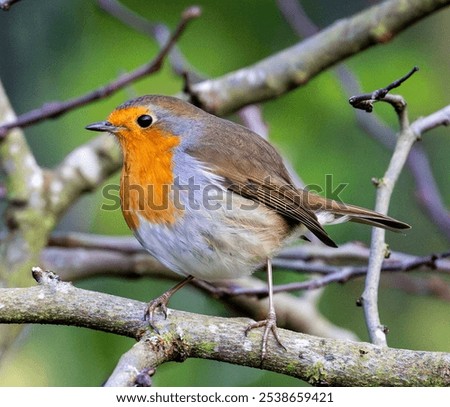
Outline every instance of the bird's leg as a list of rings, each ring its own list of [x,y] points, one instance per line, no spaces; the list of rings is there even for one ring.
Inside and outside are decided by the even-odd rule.
[[[167,318],[167,306],[168,302],[172,295],[176,293],[180,289],[190,282],[194,278],[191,274],[177,284],[165,292],[160,296],[149,302],[147,309],[144,316],[144,319],[149,321],[149,325],[155,332],[159,333],[153,321],[155,311],[159,308],[163,313],[165,318]]]
[[[245,331],[245,336],[252,329],[264,326],[264,330],[261,348],[261,362],[265,359],[267,352],[267,344],[269,334],[271,331],[277,342],[282,348],[286,350],[285,346],[282,343],[280,338],[278,334],[276,323],[276,315],[275,308],[273,302],[273,294],[272,271],[272,263],[271,259],[267,259],[267,279],[268,283],[269,305],[269,310],[268,314],[267,319],[260,321],[252,323],[247,327]]]

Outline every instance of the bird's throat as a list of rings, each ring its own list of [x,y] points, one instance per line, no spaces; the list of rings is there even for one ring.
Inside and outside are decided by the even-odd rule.
[[[174,179],[173,166],[173,150],[179,143],[179,137],[166,134],[161,131],[153,130],[151,141],[121,141],[124,157],[124,163],[122,171],[120,192],[122,211],[128,226],[132,229],[137,229],[141,221],[145,220],[157,224],[174,224],[179,210],[174,206],[172,188]]]

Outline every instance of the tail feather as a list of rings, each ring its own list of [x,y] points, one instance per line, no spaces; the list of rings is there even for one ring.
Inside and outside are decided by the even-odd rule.
[[[374,211],[369,210],[355,206],[347,205],[351,213],[344,212],[338,211],[333,211],[334,215],[340,216],[349,217],[349,221],[357,223],[367,224],[368,225],[383,228],[392,231],[396,232],[400,232],[411,228],[411,226],[403,222],[388,216],[380,214]],[[364,211],[360,213],[359,210]]]
[[[410,228],[411,226],[403,222],[393,218],[365,208],[340,202],[307,192],[306,194],[303,194],[303,202],[311,209],[315,211],[320,222],[326,224],[333,224],[348,221],[365,224],[386,229],[396,232],[400,232]]]

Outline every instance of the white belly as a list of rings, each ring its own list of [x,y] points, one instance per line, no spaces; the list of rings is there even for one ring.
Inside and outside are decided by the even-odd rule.
[[[257,268],[263,265],[268,257],[272,257],[281,248],[287,237],[287,227],[273,211],[262,205],[251,208],[252,202],[233,193],[233,208],[227,208],[227,196],[232,192],[226,192],[225,199],[217,202],[217,208],[206,210],[203,206],[199,209],[187,207],[182,216],[172,225],[164,225],[152,224],[141,218],[139,227],[136,232],[136,236],[143,246],[155,257],[165,265],[174,271],[185,276],[190,275],[208,281],[239,278],[250,274]]]

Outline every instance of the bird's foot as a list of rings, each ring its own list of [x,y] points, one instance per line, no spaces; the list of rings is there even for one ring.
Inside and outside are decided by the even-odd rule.
[[[146,310],[144,316],[144,320],[148,321],[150,327],[158,334],[160,333],[154,322],[154,315],[157,310],[163,313],[165,320],[167,317],[167,305],[171,294],[169,291],[164,293],[160,296],[156,298],[149,302]]]
[[[154,315],[156,310],[159,309],[163,313],[165,320],[167,317],[167,305],[170,298],[175,293],[185,285],[191,281],[195,277],[188,275],[187,277],[178,283],[173,287],[164,293],[160,296],[150,302],[147,307],[146,311],[144,315],[144,320],[147,320],[149,322],[149,326],[159,335],[159,331],[154,322]]]
[[[267,317],[267,319],[249,324],[245,331],[246,337],[250,330],[257,328],[264,327],[263,336],[261,346],[261,364],[266,357],[267,353],[267,347],[269,334],[271,331],[275,339],[279,346],[286,350],[286,348],[283,344],[280,338],[277,330],[276,319],[276,315],[274,311],[270,311]]]

